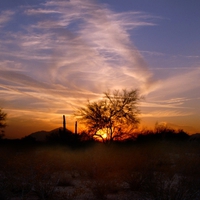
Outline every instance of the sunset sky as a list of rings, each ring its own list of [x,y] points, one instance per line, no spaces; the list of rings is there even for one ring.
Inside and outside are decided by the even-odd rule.
[[[73,114],[77,107],[85,104],[88,99],[92,101],[102,97],[102,93],[108,90],[119,89],[139,89],[141,94],[146,98],[140,102],[141,116],[141,128],[146,127],[153,128],[156,122],[166,124],[175,128],[180,128],[191,133],[200,132],[200,11],[200,0],[184,0],[180,1],[168,0],[82,0],[7,0],[0,3],[0,107],[8,114],[7,119],[8,126],[5,130],[6,137],[11,138],[23,137],[35,131],[44,130],[50,130],[62,126],[62,115],[65,114],[67,119],[67,127],[72,127],[75,120]]]

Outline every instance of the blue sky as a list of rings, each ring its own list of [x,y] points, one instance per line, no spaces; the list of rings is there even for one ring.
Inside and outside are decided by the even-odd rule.
[[[200,72],[200,2],[196,0],[187,1],[159,0],[98,0],[94,1],[88,0],[83,1],[79,0],[37,0],[33,1],[23,0],[14,1],[9,0],[0,2],[0,105],[8,114],[8,126],[5,133],[9,137],[19,137],[41,129],[50,130],[62,125],[62,114],[67,115],[68,126],[73,127],[74,119],[73,112],[77,107],[86,103],[87,99],[96,100],[102,97],[102,93],[108,90],[138,88],[145,99],[140,103],[141,112],[141,128],[148,127],[153,128],[156,122],[177,128],[182,128],[191,133],[200,132],[200,105],[200,86],[199,82]]]

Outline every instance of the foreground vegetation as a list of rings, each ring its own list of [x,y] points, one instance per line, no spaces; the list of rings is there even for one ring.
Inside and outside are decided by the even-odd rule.
[[[9,199],[59,199],[63,200],[82,199],[152,199],[166,200],[191,199],[195,200],[200,198],[200,148],[198,142],[191,142],[187,140],[159,140],[144,140],[136,142],[107,144],[99,143],[90,143],[90,145],[86,145],[79,148],[72,148],[62,145],[57,145],[37,144],[33,145],[5,144],[1,144],[0,149],[0,199],[4,200]]]

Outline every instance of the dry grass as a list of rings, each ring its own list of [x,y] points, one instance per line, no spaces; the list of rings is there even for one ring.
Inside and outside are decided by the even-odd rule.
[[[37,199],[75,199],[79,197],[83,199],[108,199],[110,194],[116,195],[127,194],[138,194],[141,199],[161,199],[165,200],[192,199],[199,199],[200,177],[200,151],[199,144],[192,144],[188,142],[175,143],[173,142],[159,142],[155,143],[150,143],[130,145],[111,145],[97,144],[96,146],[74,150],[69,149],[66,147],[38,147],[29,149],[25,148],[4,147],[0,147],[0,199],[11,199],[14,197],[25,200],[31,197]]]

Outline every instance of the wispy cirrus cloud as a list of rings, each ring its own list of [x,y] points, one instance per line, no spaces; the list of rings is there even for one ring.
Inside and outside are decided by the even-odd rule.
[[[33,15],[48,14],[52,14],[61,13],[59,11],[53,10],[48,10],[39,8],[37,9],[31,9],[25,10],[25,14],[29,15]]]
[[[0,14],[0,28],[6,25],[12,18],[12,16],[16,13],[14,11],[8,10],[4,10],[6,11],[1,11]]]
[[[14,51],[2,52],[5,56],[10,56],[16,59],[28,60],[32,62],[39,63],[43,67],[35,66],[34,71],[31,63],[29,68],[24,62],[24,67],[27,72],[32,74],[31,77],[38,77],[38,74],[44,74],[43,79],[47,73],[50,78],[46,81],[50,84],[54,84],[67,85],[67,88],[80,89],[87,91],[91,90],[95,93],[99,93],[108,88],[116,87],[126,87],[131,83],[130,87],[151,84],[150,80],[152,75],[138,50],[133,46],[129,36],[128,30],[140,26],[154,25],[153,21],[153,17],[141,12],[134,12],[117,14],[110,10],[104,5],[97,4],[92,1],[83,1],[76,0],[72,1],[48,1],[39,8],[29,8],[23,12],[25,15],[32,16],[52,14],[50,18],[40,18],[33,23],[26,25],[27,34],[20,31],[10,36],[15,46]],[[112,76],[112,82],[109,80]],[[46,70],[43,73],[42,69]]]
[[[158,110],[146,113],[141,114],[142,117],[160,118],[171,117],[179,117],[190,116],[194,113],[190,111],[191,112],[187,112],[178,110],[168,110],[170,109],[164,110],[159,110],[158,108]]]
[[[189,101],[192,100],[187,98],[181,97],[177,97],[179,98],[175,98],[164,100],[157,100],[145,102],[145,101],[141,103],[142,108],[143,107],[160,108],[168,108],[172,109],[173,108],[175,109],[180,108],[178,109],[182,108],[185,108],[184,104]]]
[[[200,69],[199,67],[190,69],[189,67],[184,70],[179,68],[178,72],[172,69],[174,73],[174,75],[172,75],[164,80],[162,80],[160,85],[157,91],[160,95],[171,96],[181,95],[189,92],[200,87],[198,83],[198,80],[200,76]],[[180,71],[180,69],[181,70],[181,74]],[[193,95],[195,95],[194,93]]]

